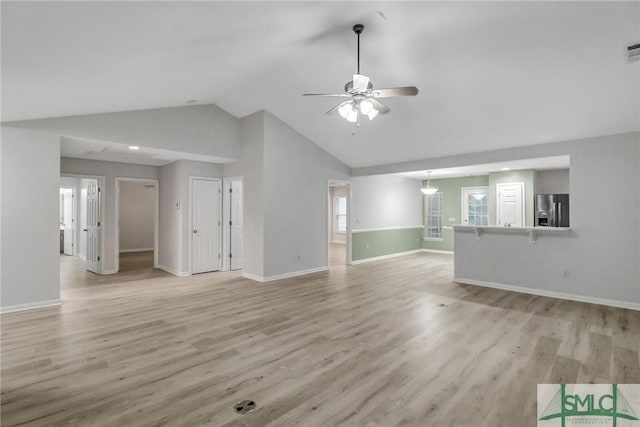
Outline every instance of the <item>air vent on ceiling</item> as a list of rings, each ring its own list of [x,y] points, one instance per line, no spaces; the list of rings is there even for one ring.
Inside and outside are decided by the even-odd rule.
[[[627,59],[630,60],[640,60],[640,42],[627,46]]]

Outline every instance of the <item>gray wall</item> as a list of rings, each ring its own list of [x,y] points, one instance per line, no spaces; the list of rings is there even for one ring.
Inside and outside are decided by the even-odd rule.
[[[269,277],[293,272],[326,267],[328,263],[327,257],[328,249],[327,228],[328,196],[328,179],[349,180],[350,171],[348,167],[273,115],[265,111],[264,121],[264,276]]]
[[[640,259],[640,225],[638,221],[640,197],[636,189],[640,182],[640,133],[618,135],[579,140],[563,143],[529,147],[525,149],[503,150],[505,155],[520,153],[522,158],[542,157],[549,155],[569,154],[571,158],[570,178],[571,232],[567,235],[542,235],[535,244],[530,244],[526,235],[496,234],[487,233],[478,241],[472,233],[456,233],[455,246],[455,277],[568,294],[586,298],[597,298],[627,303],[640,304],[640,273],[638,266]],[[597,194],[600,202],[596,210],[593,205],[593,194]]]
[[[0,276],[1,280],[0,303],[3,308],[19,305],[43,303],[59,299],[60,292],[59,279],[59,184],[60,180],[59,141],[51,141],[47,136],[37,132],[29,132],[3,125],[1,131],[2,140],[1,149],[1,203],[2,207],[1,238],[2,251]]]
[[[224,177],[244,176],[243,189],[244,198],[243,213],[243,274],[249,277],[260,278],[264,276],[264,199],[263,188],[264,166],[264,111],[259,111],[240,120],[240,139],[238,161],[223,165],[223,171]]]
[[[180,251],[182,246],[182,231],[181,227],[183,212],[187,211],[188,207],[182,199],[180,180],[179,162],[175,162],[170,164],[162,166],[160,170],[159,205],[160,214],[159,219],[159,247],[158,262],[160,267],[176,274],[183,272],[181,255]]]
[[[124,252],[136,250],[153,250],[154,244],[155,200],[155,187],[145,187],[146,183],[121,181],[119,185],[119,246],[120,252]]]
[[[117,228],[115,222],[115,177],[158,179],[160,175],[159,167],[110,162],[105,162],[89,160],[66,158],[59,158],[61,173],[69,174],[105,176],[105,187],[103,190],[103,200],[105,211],[105,217],[103,218],[104,236],[105,241],[104,246],[105,251],[102,255],[103,265],[103,271],[106,273],[116,273],[115,259],[115,238]]]
[[[535,183],[535,194],[565,194],[570,193],[570,174],[569,169],[560,169],[556,170],[545,170],[537,172]]]
[[[352,177],[352,229],[364,229],[388,227],[397,227],[418,226],[422,225],[422,204],[421,181],[396,175],[373,175],[375,176],[357,177]]]
[[[160,207],[159,266],[175,274],[188,275],[191,270],[190,252],[191,232],[189,224],[190,215],[189,208],[190,199],[189,188],[190,177],[222,178],[222,165],[185,160],[181,160],[164,166],[160,168]]]
[[[9,123],[12,127],[36,130],[46,132],[51,140],[58,142],[61,136],[83,138],[152,147],[217,157],[229,160],[237,157],[239,137],[239,120],[215,105],[197,105],[191,106],[132,111],[15,122]]]

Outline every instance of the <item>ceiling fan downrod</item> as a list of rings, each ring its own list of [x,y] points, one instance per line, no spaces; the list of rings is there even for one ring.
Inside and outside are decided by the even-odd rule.
[[[360,74],[360,35],[363,31],[364,29],[364,25],[362,24],[357,24],[353,26],[353,31],[356,33],[357,37],[357,74]]]

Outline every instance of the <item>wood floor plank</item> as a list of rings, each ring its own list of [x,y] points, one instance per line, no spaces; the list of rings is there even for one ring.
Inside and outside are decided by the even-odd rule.
[[[422,253],[347,267],[336,254],[329,272],[261,284],[242,278],[238,272],[221,272],[178,278],[152,268],[152,253],[123,254],[118,275],[98,276],[84,270],[83,263],[72,257],[61,257],[62,307],[3,314],[0,374],[1,426],[115,425],[138,426],[400,426],[451,425],[464,426],[535,425],[535,395],[538,382],[640,382],[640,312],[452,283],[452,256]],[[256,400],[257,408],[246,416],[234,413],[233,404],[244,399]]]

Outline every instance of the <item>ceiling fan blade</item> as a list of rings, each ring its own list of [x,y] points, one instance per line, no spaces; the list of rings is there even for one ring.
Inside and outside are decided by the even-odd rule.
[[[371,96],[378,98],[392,97],[405,96],[413,96],[417,95],[419,91],[418,88],[411,86],[413,87],[403,87],[380,89],[376,89],[372,91]]]
[[[343,93],[325,94],[316,94],[312,93],[310,94],[303,94],[303,96],[315,96],[334,97],[351,97],[352,95],[347,93]]]
[[[390,113],[391,109],[385,105],[375,99],[369,98],[374,107],[379,113],[380,114],[385,114]]]
[[[360,74],[354,74],[353,77],[353,87],[352,85],[353,90],[359,92],[363,92],[367,90],[369,85],[370,79],[368,76]]]
[[[344,102],[341,102],[326,112],[325,115],[330,115],[336,111],[343,103]]]

